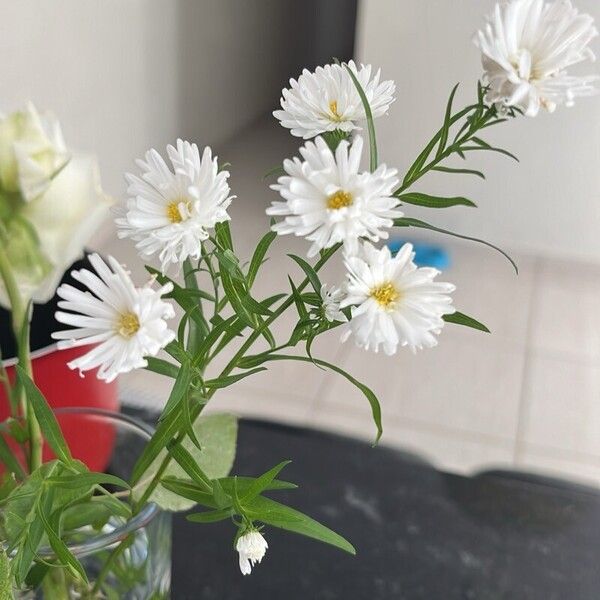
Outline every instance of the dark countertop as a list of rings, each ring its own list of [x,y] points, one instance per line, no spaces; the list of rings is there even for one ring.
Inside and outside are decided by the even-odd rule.
[[[600,570],[597,557],[600,544],[600,495],[594,490],[557,481],[497,472],[469,478],[440,472],[412,455],[328,434],[252,421],[241,422],[235,474],[258,475],[285,458],[293,460],[281,476],[300,485],[299,490],[273,493],[274,497],[310,515],[347,537],[358,549],[355,557],[309,539],[268,527],[265,531],[270,550],[250,576],[242,577],[232,545],[235,527],[229,522],[201,525],[189,523],[179,514],[174,521],[172,596],[174,600],[333,599],[478,599],[594,600],[600,598]]]

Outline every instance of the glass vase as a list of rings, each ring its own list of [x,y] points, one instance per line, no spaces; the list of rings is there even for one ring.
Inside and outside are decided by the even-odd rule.
[[[170,598],[171,556],[171,515],[163,511],[154,503],[148,503],[136,514],[128,520],[121,517],[112,517],[99,529],[88,525],[69,532],[69,548],[82,564],[89,579],[89,586],[72,577],[64,568],[50,567],[38,587],[16,593],[16,598],[26,600],[65,600],[73,598],[85,600],[164,600]],[[62,429],[77,431],[98,448],[98,454],[91,459],[97,464],[105,464],[105,471],[128,481],[137,458],[154,431],[147,424],[128,416],[100,409],[78,408],[63,408],[54,410]],[[38,564],[57,562],[51,549],[43,547],[39,553],[41,560]]]

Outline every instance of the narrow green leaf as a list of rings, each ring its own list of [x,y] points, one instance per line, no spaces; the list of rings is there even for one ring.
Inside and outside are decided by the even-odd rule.
[[[186,519],[191,522],[204,523],[212,523],[221,521],[230,518],[234,514],[232,509],[223,509],[203,512],[201,513],[195,513],[187,516]]]
[[[504,251],[496,246],[490,243],[480,239],[460,234],[431,225],[423,221],[414,218],[402,217],[394,221],[394,226],[401,227],[410,227],[423,228],[462,239],[483,244],[497,251],[505,257],[511,264],[515,270],[518,275],[518,267],[514,260]]]
[[[112,485],[123,488],[129,489],[129,484],[119,477],[106,473],[88,472],[72,475],[50,477],[45,480],[46,484],[63,489],[67,489],[88,488],[95,485]]]
[[[233,243],[229,223],[228,221],[224,221],[216,224],[215,227],[215,232],[217,240],[220,246],[224,249],[233,251]]]
[[[429,208],[445,208],[462,205],[463,206],[476,207],[475,203],[468,199],[463,197],[444,197],[432,196],[427,194],[415,192],[408,192],[398,196],[398,199],[402,202]]]
[[[482,140],[478,140],[484,144],[479,143],[478,145],[472,146],[462,146],[461,149],[463,152],[474,151],[489,151],[499,153],[508,157],[516,161],[516,162],[520,162],[517,156],[510,152],[504,149],[500,148],[493,147]],[[473,141],[477,140],[477,138],[472,138]]]
[[[227,387],[247,377],[266,370],[266,368],[257,368],[241,373],[233,375],[225,376],[205,381],[205,386],[208,388],[213,388],[218,389]]]
[[[268,171],[263,176],[263,180],[270,178],[268,177],[277,176],[282,176],[286,174],[286,173],[282,166],[278,165],[279,166],[274,167]]]
[[[490,334],[490,330],[483,324],[471,317],[463,313],[456,311],[456,312],[442,316],[445,322],[461,325],[485,332]]]
[[[3,465],[20,480],[25,479],[25,473],[21,465],[14,455],[4,438],[4,437],[0,432],[0,460]]]
[[[65,463],[70,463],[72,459],[69,449],[63,436],[55,416],[41,392],[34,383],[24,369],[20,366],[16,365],[17,376],[19,380],[24,387],[26,392],[28,403],[32,408],[38,421],[41,431],[48,444],[58,459]]]
[[[13,600],[12,583],[12,579],[9,560],[4,549],[0,545],[0,600]]]
[[[475,170],[471,169],[453,168],[441,166],[435,166],[431,170],[445,173],[454,174],[462,174],[473,175],[485,180],[485,175],[480,171]]]
[[[322,285],[319,277],[317,273],[312,266],[307,263],[304,259],[296,255],[292,254],[287,255],[296,262],[304,272],[316,293],[320,294]]]
[[[147,365],[145,369],[168,377],[176,379],[179,373],[179,367],[163,359],[158,358],[154,357],[146,357]]]
[[[277,465],[253,481],[252,483],[244,492],[240,493],[240,501],[243,503],[251,500],[263,492],[273,482],[284,467],[291,463],[290,459],[281,462]]]
[[[442,154],[445,149],[448,138],[449,131],[451,126],[452,106],[455,95],[457,90],[459,86],[459,83],[457,83],[452,90],[449,98],[447,104],[445,113],[444,122],[441,130],[438,148],[436,155],[437,158]]]
[[[210,491],[212,488],[211,481],[198,465],[190,453],[179,443],[171,443],[166,446],[168,451],[191,479],[201,486],[205,487],[206,491]]]
[[[275,354],[266,352],[260,355],[246,357],[249,359],[248,363],[254,366],[270,361],[289,360],[308,362],[327,368],[341,375],[361,391],[370,403],[373,419],[377,429],[377,433],[375,443],[379,441],[383,431],[382,427],[381,412],[381,408],[378,399],[371,389],[337,366],[324,360],[302,356]]]
[[[190,362],[184,362],[181,366],[170,394],[159,420],[164,420],[186,397],[191,384],[192,372]]]
[[[362,102],[365,113],[367,124],[367,128],[369,136],[370,158],[370,163],[369,170],[372,172],[376,170],[378,165],[378,161],[376,135],[371,108],[365,93],[362,87],[351,68],[346,64],[344,62],[344,66],[351,78]]]
[[[49,541],[50,545],[57,557],[67,568],[72,575],[83,580],[86,583],[88,583],[88,579],[84,569],[80,562],[71,552],[66,545],[60,538],[58,534],[51,525],[42,508],[38,506],[37,513],[42,523]]]
[[[356,550],[346,539],[310,517],[294,509],[268,498],[261,496],[256,496],[245,508],[249,517],[275,527],[306,536],[331,545],[351,554],[356,554]]]
[[[252,257],[248,270],[247,278],[248,288],[251,288],[254,282],[258,272],[263,262],[269,247],[278,235],[274,231],[269,231],[262,237],[257,246]]]

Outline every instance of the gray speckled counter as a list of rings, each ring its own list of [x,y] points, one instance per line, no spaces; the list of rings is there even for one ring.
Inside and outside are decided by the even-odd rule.
[[[600,495],[591,489],[556,482],[495,473],[469,478],[443,473],[409,455],[382,447],[373,449],[363,443],[340,437],[299,429],[247,421],[241,423],[235,472],[241,475],[258,475],[283,459],[292,459],[282,478],[300,484],[299,490],[272,495],[316,518],[348,538],[359,551],[355,558],[323,544],[269,527],[266,531],[269,547],[268,555],[249,577],[241,577],[232,549],[233,525],[227,521],[210,525],[192,525],[179,516],[174,520],[173,577],[173,600],[273,600],[433,599],[590,600],[600,599]]]

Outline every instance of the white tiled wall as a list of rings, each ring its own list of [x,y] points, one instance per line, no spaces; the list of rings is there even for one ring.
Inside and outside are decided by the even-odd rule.
[[[446,326],[437,348],[414,355],[405,350],[392,358],[363,352],[349,343],[340,346],[335,333],[315,342],[314,353],[343,367],[378,392],[385,417],[382,443],[416,452],[443,468],[464,473],[497,466],[545,472],[600,485],[600,310],[600,267],[515,255],[521,269],[518,278],[504,258],[482,246],[452,242],[447,238],[437,238],[451,253],[452,265],[443,276],[456,284],[455,306],[486,323],[493,332],[489,335],[455,326]],[[215,395],[212,410],[232,410],[240,414],[317,427],[371,440],[375,433],[368,403],[355,388],[338,376],[303,363],[272,363],[268,371]],[[232,187],[237,195],[231,213],[240,256],[247,257],[268,223],[263,211],[273,195],[261,175],[294,151],[298,144],[271,125],[262,123],[219,151],[220,157],[232,163]],[[305,253],[307,246],[302,240],[278,239],[256,288],[258,296],[285,288],[287,274],[298,268],[285,256],[286,252]],[[124,396],[157,406],[168,396],[168,382],[145,371],[122,378]],[[110,243],[110,251],[132,266],[137,261],[130,245]],[[324,279],[335,284],[343,271],[335,264]],[[292,312],[282,321],[283,330],[294,325]]]

